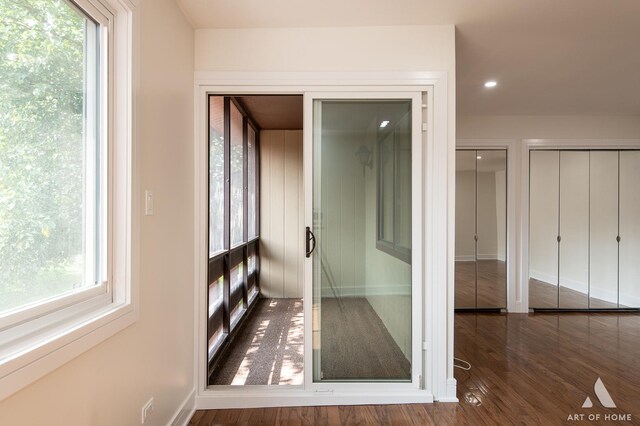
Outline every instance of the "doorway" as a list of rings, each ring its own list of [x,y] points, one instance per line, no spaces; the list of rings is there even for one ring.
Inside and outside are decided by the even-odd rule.
[[[301,239],[299,230],[303,221],[302,184],[302,96],[240,96],[209,94],[208,99],[209,229],[207,353],[208,359],[207,384],[211,386],[238,385],[301,385],[303,380],[303,319]]]
[[[440,400],[455,400],[455,383],[452,379],[452,360],[443,354],[450,351],[445,327],[437,326],[452,320],[448,313],[446,291],[435,283],[447,280],[446,267],[447,257],[438,255],[428,262],[437,266],[427,275],[422,272],[426,259],[424,236],[432,247],[446,246],[446,240],[453,235],[453,228],[449,224],[446,194],[427,189],[431,186],[443,187],[452,176],[447,168],[434,168],[434,164],[440,164],[444,156],[452,156],[451,144],[443,143],[434,144],[433,140],[447,141],[447,122],[444,113],[434,118],[434,109],[446,103],[447,93],[442,75],[427,74],[409,86],[384,86],[383,80],[374,86],[358,87],[336,92],[345,82],[334,83],[329,90],[323,86],[306,86],[299,81],[269,76],[269,81],[259,89],[241,88],[241,79],[221,79],[217,85],[198,84],[198,99],[204,99],[211,94],[225,96],[300,94],[304,94],[303,159],[304,226],[298,232],[304,266],[303,293],[304,384],[297,386],[269,386],[269,391],[263,386],[255,386],[252,390],[242,391],[246,386],[210,385],[199,376],[199,394],[203,407],[210,404],[234,406],[257,404],[282,404],[284,399],[295,405],[326,403],[405,402],[431,402],[436,385]],[[396,375],[380,377],[376,374],[354,379],[341,377],[324,379],[324,365],[318,369],[321,359],[330,353],[324,348],[318,353],[314,334],[329,326],[322,324],[322,306],[313,305],[316,290],[323,288],[322,278],[315,284],[313,271],[322,270],[322,264],[314,269],[316,253],[304,254],[313,245],[311,237],[306,248],[306,226],[314,233],[314,153],[317,119],[314,113],[315,100],[350,100],[354,101],[389,100],[410,100],[411,108],[411,201],[410,290],[398,295],[396,302],[410,305],[410,328],[406,326],[404,338],[395,339],[390,329],[399,325],[380,317],[372,307],[368,313],[375,312],[379,323],[391,335],[388,347],[394,357],[400,354],[409,364],[409,374]],[[265,288],[263,278],[268,253],[259,244],[258,283],[260,293]],[[362,174],[361,156],[367,152],[358,149],[349,155],[355,162],[355,168]],[[206,336],[207,316],[199,312],[200,336]],[[427,221],[423,206],[423,195],[430,198],[431,219]],[[393,256],[383,250],[384,243],[373,233],[373,246],[387,256]],[[401,248],[402,242],[387,235],[386,248]],[[198,358],[198,372],[206,371],[206,357]],[[393,295],[370,292],[364,298],[373,298]],[[204,169],[200,157],[196,155],[198,176]],[[395,81],[415,81],[413,76],[398,76]],[[348,293],[341,293],[337,299],[345,303],[349,302]],[[326,309],[330,298],[320,301]],[[397,347],[409,347],[410,355]],[[259,159],[260,168],[264,167],[264,158]],[[200,186],[201,195],[209,192]],[[257,309],[249,307],[248,316]],[[433,351],[425,352],[426,346],[432,347]],[[197,141],[203,132],[197,131]],[[373,187],[377,193],[377,179]],[[429,127],[429,122],[440,123]],[[265,196],[260,193],[261,204]],[[237,398],[242,394],[250,398]],[[259,238],[264,238],[261,228]]]

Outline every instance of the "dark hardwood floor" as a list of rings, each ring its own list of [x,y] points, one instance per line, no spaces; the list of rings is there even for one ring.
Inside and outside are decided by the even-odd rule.
[[[455,298],[455,308],[506,308],[507,304],[506,299],[506,262],[497,260],[480,260],[476,261],[455,261],[455,285],[456,289]],[[476,303],[476,262],[477,264],[477,306]]]
[[[305,407],[196,411],[189,425],[240,424],[279,425],[283,424],[336,425],[376,424],[393,425],[507,425],[511,424],[534,425],[579,424],[640,424],[640,370],[636,363],[640,356],[640,315],[619,313],[503,314],[456,313],[455,332],[456,356],[472,363],[471,371],[454,370],[458,385],[459,404],[445,403],[404,405]],[[594,392],[594,385],[599,376],[618,408],[603,408]],[[605,415],[631,414],[631,421],[604,421]],[[568,421],[569,415],[583,414],[585,422]],[[593,401],[593,408],[581,408],[587,396]],[[586,422],[589,415],[600,415],[600,422]]]

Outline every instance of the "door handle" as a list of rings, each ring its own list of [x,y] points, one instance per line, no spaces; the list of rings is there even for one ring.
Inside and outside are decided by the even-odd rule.
[[[478,241],[478,236],[476,233],[474,236],[474,241],[478,242],[476,241]]]
[[[306,257],[309,258],[315,249],[316,247],[316,240],[315,236],[311,230],[310,227],[306,227]],[[311,247],[310,244],[312,241],[313,245]]]

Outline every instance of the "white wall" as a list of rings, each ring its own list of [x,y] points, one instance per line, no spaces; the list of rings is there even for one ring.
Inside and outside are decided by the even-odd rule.
[[[461,260],[471,261],[475,260],[475,240],[474,242],[475,227],[476,193],[475,170],[458,170],[456,173],[456,247],[455,245],[456,260]],[[461,153],[463,156],[467,153]]]
[[[477,172],[477,207],[478,215],[477,219],[478,235],[478,259],[494,259],[505,260],[506,254],[506,232],[505,228],[506,200],[505,170],[494,172]],[[476,215],[476,172],[469,170],[457,170],[456,175],[456,259],[462,261],[470,261],[475,260],[476,250],[474,239]]]
[[[507,242],[506,238],[507,216],[506,218],[507,206],[507,193],[506,170],[500,170],[495,173],[496,201],[497,244],[497,260],[506,261],[506,246]]]
[[[320,173],[320,186],[322,206],[314,208],[314,225],[320,227],[317,255],[322,257],[323,270],[322,277],[322,292],[324,296],[333,297],[332,284],[338,296],[347,297],[365,297],[365,271],[367,266],[364,255],[365,203],[364,176],[355,153],[362,142],[358,135],[339,133],[337,134],[323,134],[321,153],[322,163]]]
[[[364,256],[365,262],[364,267],[366,288],[365,295],[370,304],[406,357],[411,360],[411,265],[377,248],[378,204],[378,169],[377,131],[377,127],[370,128],[367,137],[360,143],[365,143],[372,149],[373,155],[372,161],[374,165],[373,169],[367,168],[363,177],[365,197],[363,205],[364,210],[365,236]]]
[[[446,139],[440,138],[435,142],[439,148],[444,145],[452,161],[455,144],[455,28],[451,25],[439,26],[342,27],[322,28],[198,29],[195,36],[195,72],[217,71],[270,72],[347,72],[352,71],[375,72],[412,72],[429,71],[444,72],[447,76],[446,94],[448,107],[447,118]],[[446,320],[439,316],[433,319],[435,326],[447,331],[447,347],[437,349],[438,365],[447,364],[448,387],[436,389],[437,397],[454,397],[455,391],[452,362],[453,334],[453,257],[446,270],[447,279],[439,279],[436,284],[445,287],[450,286]],[[357,253],[361,249],[349,243],[350,233],[336,237],[330,230],[327,237],[341,247],[326,254],[335,269],[339,271],[344,293],[355,292],[363,273],[372,274],[357,265],[352,271],[345,265],[355,265],[343,253]],[[349,212],[349,205],[359,197],[363,202],[354,204],[354,208],[364,208],[364,194],[358,187],[342,183],[341,207],[326,210],[335,215],[341,215],[351,233],[365,232],[355,220],[358,215],[355,211]],[[405,301],[393,306],[387,304],[384,311],[390,314],[406,307]],[[338,161],[354,160],[358,144]],[[355,171],[362,181],[362,169],[356,166]],[[377,314],[388,318],[379,305]],[[452,226],[445,231],[449,237],[453,237]],[[335,173],[328,178],[336,180],[342,175]],[[403,338],[398,344],[408,352]],[[383,318],[388,328],[397,327]],[[439,371],[432,373],[438,378],[445,373]],[[322,218],[328,223],[339,218]],[[390,272],[377,277],[389,277]],[[446,114],[443,110],[435,114]],[[373,306],[377,303],[369,299]],[[448,204],[453,207],[453,200]]]
[[[535,138],[556,139],[565,139],[640,138],[640,117],[636,116],[460,116],[456,118],[457,137],[461,139],[531,139]]]
[[[496,172],[479,172],[477,174],[477,204],[478,238],[477,251],[478,259],[497,259],[498,255],[498,244],[497,240],[498,232],[496,194]]]
[[[192,195],[193,179],[193,32],[173,0],[142,0],[140,7],[140,83],[136,109],[137,113],[139,160],[134,172],[139,178],[140,188],[153,189],[155,197],[155,216],[141,218],[138,246],[140,255],[133,266],[140,279],[140,318],[136,323],[0,403],[0,425],[135,425],[140,423],[140,408],[151,396],[155,397],[155,409],[146,425],[166,425],[193,388],[193,199]]]
[[[304,260],[303,256],[304,246],[304,208],[302,142],[302,130],[262,130],[260,134],[260,284],[260,293],[266,297],[283,298],[302,298],[304,279]]]

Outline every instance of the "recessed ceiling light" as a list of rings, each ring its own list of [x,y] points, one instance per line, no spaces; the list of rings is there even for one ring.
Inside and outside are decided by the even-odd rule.
[[[475,157],[478,159],[482,159],[482,157],[480,156]]]
[[[493,88],[497,86],[497,82],[493,80],[492,80],[485,82],[484,85],[487,88]]]
[[[380,123],[380,128],[385,128],[389,123],[389,121],[387,120],[385,120]]]

